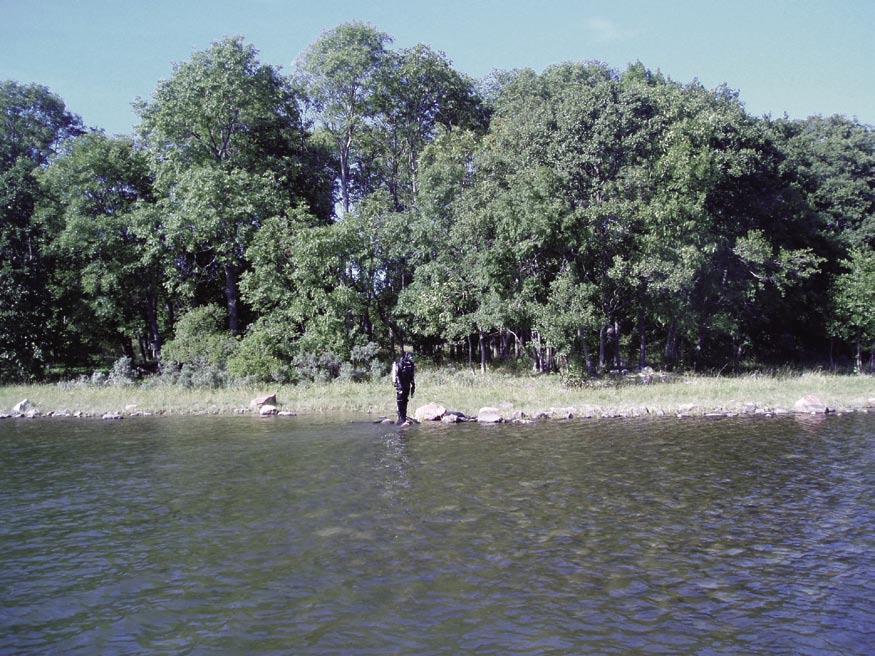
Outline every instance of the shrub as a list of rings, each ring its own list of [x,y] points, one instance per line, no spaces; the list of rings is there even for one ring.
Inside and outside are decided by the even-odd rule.
[[[285,324],[265,318],[261,318],[247,330],[247,334],[239,344],[238,348],[228,361],[228,372],[235,380],[247,380],[267,382],[294,382],[297,378],[297,373],[291,365],[294,343],[289,336],[291,332]]]
[[[300,377],[306,380],[321,382],[326,382],[335,378],[339,375],[340,369],[342,362],[334,353],[329,351],[319,354],[308,353],[300,354],[294,358],[293,364]]]
[[[107,384],[120,387],[133,385],[136,377],[136,373],[133,367],[133,363],[130,357],[124,356],[115,361],[108,375]]]
[[[193,309],[181,317],[175,327],[174,337],[163,346],[161,358],[163,362],[176,362],[182,364],[196,364],[201,369],[205,363],[214,368],[223,369],[228,359],[237,349],[237,340],[224,329],[225,314],[223,309],[215,305],[208,305]]]

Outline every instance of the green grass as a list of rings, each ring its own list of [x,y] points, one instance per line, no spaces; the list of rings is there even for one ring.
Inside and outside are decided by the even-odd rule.
[[[755,376],[679,376],[645,385],[630,378],[595,381],[583,387],[565,388],[558,376],[531,376],[491,372],[484,374],[445,368],[422,371],[417,377],[417,392],[410,405],[411,410],[427,402],[437,402],[450,409],[475,414],[481,406],[499,406],[507,416],[516,410],[531,414],[553,408],[571,407],[579,414],[705,413],[711,411],[739,411],[748,402],[767,409],[792,409],[794,401],[807,394],[817,394],[827,405],[841,411],[864,407],[875,395],[875,377],[837,375],[821,373],[783,373]],[[27,397],[42,413],[66,410],[96,415],[108,412],[143,412],[172,415],[249,413],[249,400],[275,390],[282,408],[302,414],[337,415],[393,415],[395,394],[389,381],[385,379],[367,383],[338,382],[289,386],[240,387],[219,389],[188,389],[172,386],[90,387],[69,387],[47,384],[0,387],[0,412],[9,412],[14,404]],[[135,410],[125,410],[135,404]]]

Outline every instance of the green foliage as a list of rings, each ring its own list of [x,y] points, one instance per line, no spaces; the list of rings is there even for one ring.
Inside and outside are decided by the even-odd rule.
[[[847,270],[836,278],[834,286],[834,315],[831,327],[832,334],[854,343],[856,347],[856,370],[862,371],[861,355],[863,343],[875,349],[875,272],[875,251],[859,248],[852,251],[849,258],[841,263]]]
[[[346,23],[322,35],[298,60],[293,80],[286,79],[240,38],[223,39],[179,65],[138,108],[142,119],[138,140],[92,133],[70,140],[82,127],[46,89],[7,83],[0,86],[0,255],[0,379],[34,377],[47,362],[89,365],[88,357],[156,360],[165,334],[175,333],[162,350],[163,380],[187,386],[224,385],[231,381],[361,380],[384,374],[389,355],[408,345],[430,358],[497,359],[508,369],[525,353],[540,372],[561,369],[569,386],[593,372],[647,365],[720,369],[820,357],[829,334],[853,348],[860,368],[862,348],[872,342],[871,256],[875,210],[875,141],[871,127],[841,117],[773,120],[749,116],[734,90],[674,82],[636,62],[622,72],[591,62],[495,73],[478,88],[428,45],[392,50],[391,37],[364,23]]]
[[[38,85],[22,85],[9,80],[0,83],[0,381],[26,380],[40,375],[45,365],[64,350],[62,316],[52,303],[51,278],[53,263],[42,248],[47,236],[45,229],[35,218],[35,208],[43,197],[37,181],[39,171],[58,151],[65,140],[82,132],[80,119],[67,111],[62,100],[46,88]]]
[[[224,328],[224,313],[220,307],[215,305],[206,305],[191,310],[179,318],[176,324],[173,338],[166,343],[162,352],[162,361],[182,364],[197,365],[205,364],[216,369],[224,368],[230,356],[235,353],[239,343]]]
[[[227,367],[229,374],[234,378],[240,380],[252,380],[268,382],[296,382],[297,376],[291,365],[296,349],[296,335],[291,325],[279,319],[279,315],[272,315],[262,318],[250,326],[235,352],[228,360]]]

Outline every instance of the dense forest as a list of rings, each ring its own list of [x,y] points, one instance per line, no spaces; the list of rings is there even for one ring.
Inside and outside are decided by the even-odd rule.
[[[299,57],[289,75],[259,60],[257,50],[240,38],[224,39],[173,68],[148,99],[135,101],[140,123],[131,136],[111,136],[83,125],[58,96],[42,86],[10,81],[0,84],[0,381],[34,380],[113,364],[203,384],[237,380],[287,380],[371,376],[405,345],[427,358],[486,367],[502,361],[542,371],[578,371],[583,375],[648,365],[668,369],[727,370],[784,363],[868,369],[875,358],[875,137],[872,127],[841,116],[796,119],[749,116],[734,90],[679,83],[636,63],[621,72],[594,62],[497,72],[478,82],[455,70],[445,55],[424,45],[396,50],[389,36],[366,24],[350,22],[325,33]]]

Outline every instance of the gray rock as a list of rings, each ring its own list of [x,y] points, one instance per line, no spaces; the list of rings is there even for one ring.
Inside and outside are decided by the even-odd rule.
[[[25,412],[23,416],[27,418],[34,418],[40,416],[40,412],[34,408],[30,408]]]
[[[438,403],[429,403],[417,408],[414,414],[415,418],[419,421],[439,421],[446,413],[446,408]]]
[[[0,413],[0,419],[5,419],[10,418],[13,416],[10,414],[4,413]]]
[[[456,414],[445,414],[441,417],[440,421],[447,424],[458,423],[460,422],[460,417]]]
[[[396,422],[395,421],[389,418],[385,418],[379,423],[388,425],[389,424],[393,424]]]
[[[109,412],[102,415],[102,419],[107,420],[120,420],[124,418],[121,414],[114,412]]]
[[[265,404],[260,407],[259,411],[259,415],[264,417],[265,416],[272,416],[277,414],[278,410],[276,406],[268,404]]]
[[[14,406],[13,405],[12,412],[14,414],[24,414],[35,406],[27,399],[25,398]]]
[[[275,393],[261,397],[257,397],[250,402],[250,408],[259,408],[263,406],[276,406],[277,404],[276,391]]]
[[[795,413],[814,414],[825,414],[829,412],[829,409],[816,395],[810,394],[801,398],[795,402],[793,408]]]
[[[478,411],[477,420],[480,423],[500,423],[504,420],[498,409],[494,407],[483,407]]]
[[[279,411],[278,413],[277,411],[277,416],[286,417],[292,417],[296,416],[296,413],[292,411]]]

